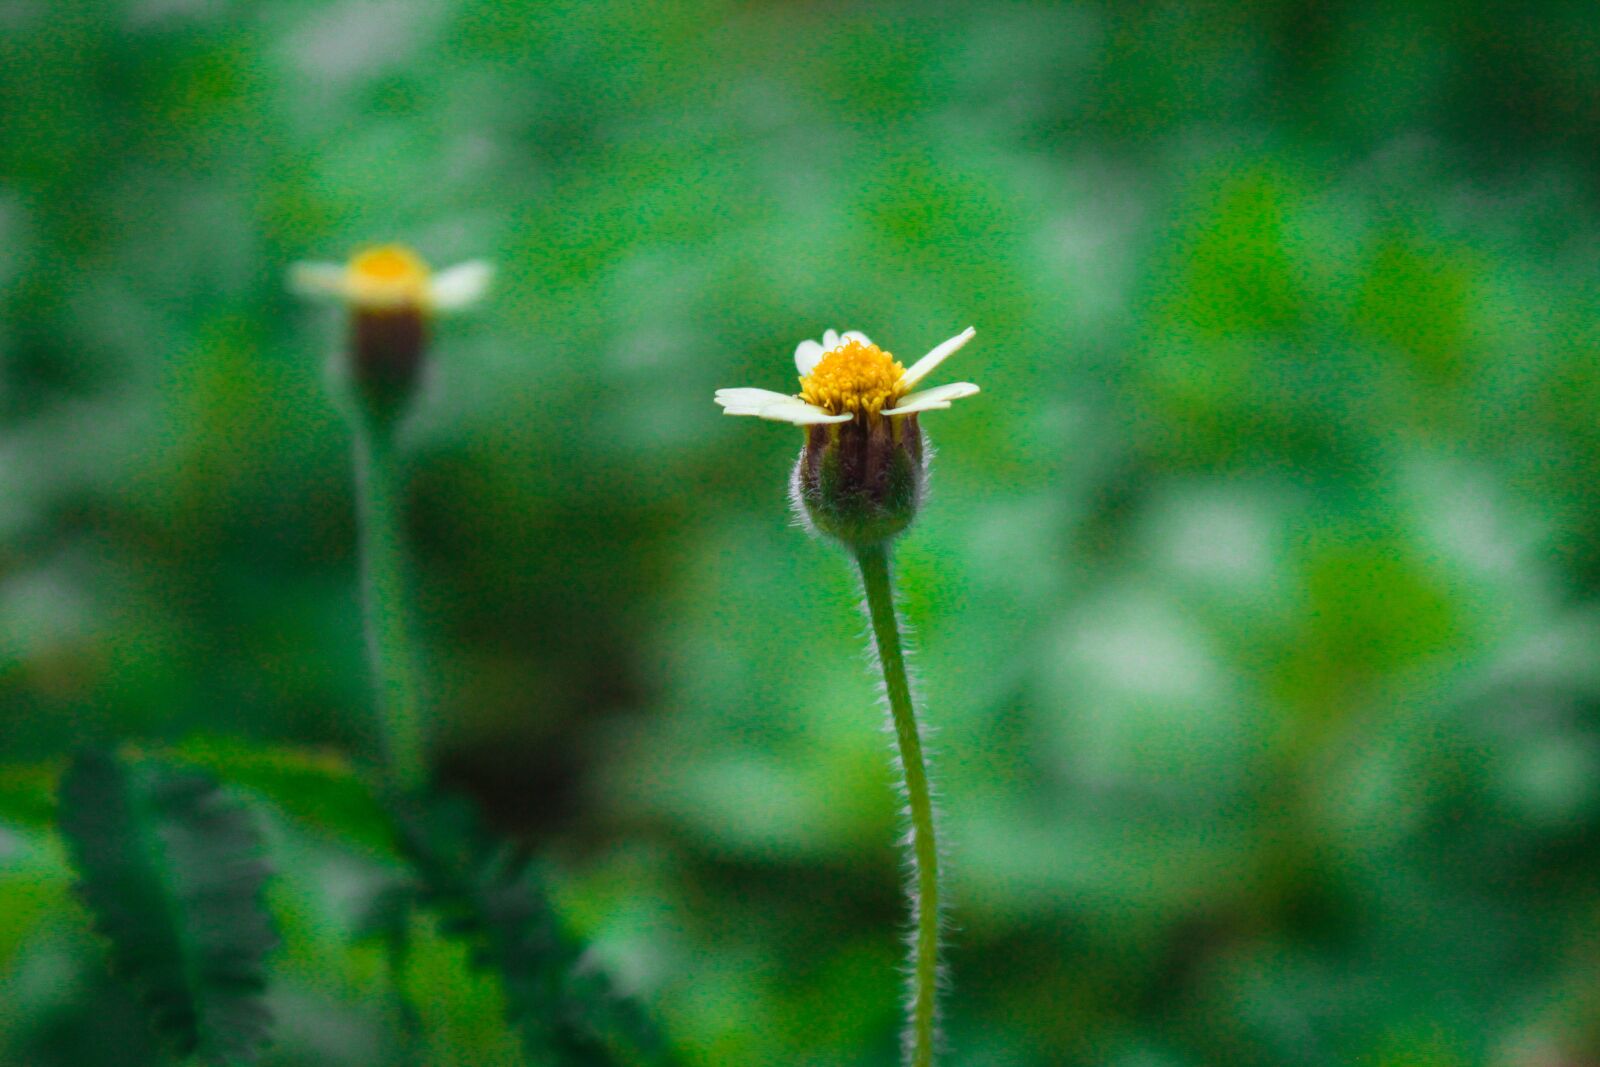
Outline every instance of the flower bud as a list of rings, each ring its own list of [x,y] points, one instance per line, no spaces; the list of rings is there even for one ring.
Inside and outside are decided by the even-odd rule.
[[[417,390],[422,374],[429,332],[429,322],[421,309],[415,306],[367,307],[352,304],[349,321],[348,348],[350,378],[362,398],[379,412],[396,412],[405,406]]]
[[[795,506],[813,528],[855,548],[881,543],[903,532],[914,519],[921,502],[926,475],[926,457],[916,415],[893,418],[863,412],[849,422],[807,426],[805,446],[796,462],[791,489]]]

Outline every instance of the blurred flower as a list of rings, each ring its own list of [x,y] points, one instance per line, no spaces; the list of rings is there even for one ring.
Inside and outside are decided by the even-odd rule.
[[[493,267],[483,260],[468,261],[435,274],[413,250],[401,245],[382,245],[358,253],[346,265],[326,262],[302,262],[291,267],[290,287],[302,296],[339,298],[357,310],[414,309],[426,313],[447,312],[464,308],[481,298],[493,276]]]
[[[494,270],[484,261],[469,261],[435,274],[415,252],[401,245],[383,245],[360,252],[345,265],[321,262],[299,263],[290,270],[290,287],[301,295],[342,301],[350,311],[347,370],[362,399],[377,413],[396,414],[415,391],[427,345],[429,322],[434,314],[464,308],[484,295]]]
[[[791,477],[791,495],[797,512],[815,529],[856,547],[880,544],[906,529],[919,508],[927,473],[918,413],[950,407],[952,401],[976,394],[980,387],[966,381],[913,392],[929,373],[976,334],[971,327],[939,345],[907,370],[862,333],[826,331],[822,342],[803,340],[794,353],[801,389],[796,397],[751,387],[719,390],[714,399],[729,415],[751,415],[806,427],[806,442]]]

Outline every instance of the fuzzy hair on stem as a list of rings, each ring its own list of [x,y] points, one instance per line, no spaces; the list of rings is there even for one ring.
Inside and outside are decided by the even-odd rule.
[[[901,791],[906,800],[910,826],[907,839],[908,893],[911,910],[907,1024],[903,1037],[903,1062],[909,1067],[931,1067],[940,1042],[938,993],[945,979],[940,962],[942,907],[940,887],[940,857],[936,834],[936,815],[924,752],[923,735],[914,708],[890,573],[888,543],[856,547],[856,557],[862,574],[866,605],[897,746]]]

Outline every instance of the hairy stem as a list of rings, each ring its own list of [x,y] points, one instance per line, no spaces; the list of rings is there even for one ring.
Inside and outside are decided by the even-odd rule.
[[[426,780],[426,757],[422,723],[420,675],[413,640],[403,522],[403,482],[393,419],[365,412],[354,420],[364,617],[367,645],[376,693],[378,739],[381,747],[385,777],[393,788],[407,793],[420,787]]]
[[[920,734],[908,682],[900,629],[893,601],[887,542],[857,549],[871,623],[884,676],[903,772],[912,828],[911,851],[913,881],[910,892],[914,926],[910,964],[911,995],[909,1024],[905,1044],[905,1062],[912,1067],[930,1067],[933,1061],[938,1019],[937,1004],[939,933],[939,892],[938,859],[932,802]]]

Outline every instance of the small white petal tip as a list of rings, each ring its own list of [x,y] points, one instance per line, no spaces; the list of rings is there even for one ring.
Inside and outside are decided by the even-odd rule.
[[[346,293],[346,271],[343,265],[325,262],[297,262],[290,267],[288,281],[290,291],[300,296],[316,298],[341,297]]]
[[[725,388],[717,390],[714,396],[715,402],[723,406],[754,407],[758,408],[768,404],[783,403],[800,403],[796,397],[770,390],[745,387],[747,388]]]
[[[914,386],[934,370],[947,358],[962,347],[975,336],[975,328],[971,326],[937,346],[908,369],[901,379],[903,385],[907,387]]]
[[[801,341],[797,346],[795,352],[795,362],[797,371],[801,377],[808,376],[825,355],[825,347],[816,340],[807,339]]]
[[[464,308],[480,300],[486,293],[493,279],[495,272],[494,266],[487,261],[475,260],[457,265],[440,272],[433,278],[430,287],[431,306],[440,311],[452,311]]]
[[[883,414],[887,416],[905,415],[924,411],[948,409],[953,401],[972,396],[980,392],[980,388],[974,383],[957,382],[909,394],[901,398],[900,403],[894,408],[885,410]]]

